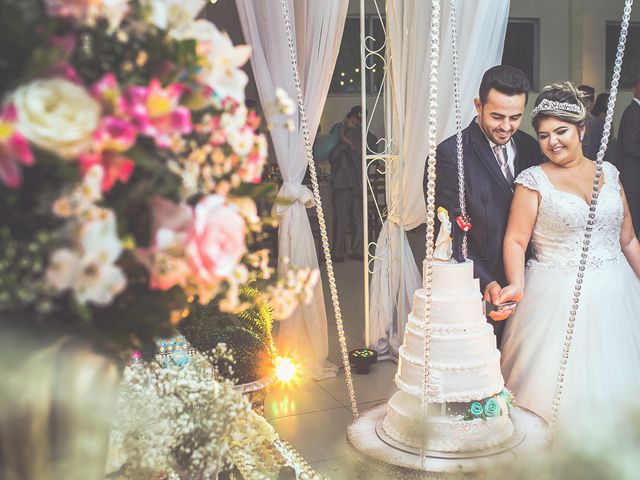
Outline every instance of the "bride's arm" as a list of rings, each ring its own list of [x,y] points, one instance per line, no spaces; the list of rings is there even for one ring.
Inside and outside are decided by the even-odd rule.
[[[635,273],[640,279],[640,245],[634,231],[634,227],[632,221],[624,190],[621,185],[621,193],[624,210],[624,216],[621,230],[620,239],[621,249]]]
[[[503,255],[506,279],[508,284],[500,293],[500,302],[505,302],[510,300],[519,301],[522,297],[524,285],[525,254],[537,216],[539,201],[539,193],[523,186],[517,185],[511,206],[509,219],[503,245]]]

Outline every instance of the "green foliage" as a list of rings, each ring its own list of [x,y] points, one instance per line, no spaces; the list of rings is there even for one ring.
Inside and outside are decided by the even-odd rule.
[[[205,306],[195,301],[191,304],[190,313],[178,326],[179,330],[191,344],[195,348],[205,354],[211,351],[220,343],[225,343],[235,359],[232,377],[240,383],[246,383],[257,379],[265,375],[272,366],[273,357],[275,353],[271,334],[273,323],[271,307],[265,303],[257,300],[258,291],[254,286],[243,288],[240,296],[241,300],[250,304],[248,308],[237,314],[228,313],[220,311],[218,301],[214,300]],[[225,365],[219,365],[221,373],[226,371]]]

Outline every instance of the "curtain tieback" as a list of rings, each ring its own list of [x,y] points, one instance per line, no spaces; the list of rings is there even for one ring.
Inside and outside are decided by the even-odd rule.
[[[302,204],[307,208],[311,208],[315,206],[315,201],[312,191],[305,185],[297,183],[284,182],[278,193],[276,201],[277,202],[274,206],[274,211],[277,216],[282,216],[296,201]],[[285,204],[280,204],[281,201],[288,202]]]

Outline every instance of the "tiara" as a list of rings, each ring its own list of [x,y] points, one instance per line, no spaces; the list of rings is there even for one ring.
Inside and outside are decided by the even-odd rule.
[[[543,99],[538,106],[537,106],[532,110],[531,115],[532,117],[536,115],[542,111],[551,111],[560,110],[568,112],[572,112],[577,114],[581,114],[581,109],[579,105],[565,102],[560,102],[554,101],[547,99]]]

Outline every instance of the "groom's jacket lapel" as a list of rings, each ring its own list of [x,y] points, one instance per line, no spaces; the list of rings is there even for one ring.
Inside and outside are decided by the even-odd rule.
[[[477,156],[481,164],[483,165],[499,188],[500,188],[510,199],[513,193],[511,188],[500,169],[486,137],[474,119],[470,126],[470,138],[475,150]]]

